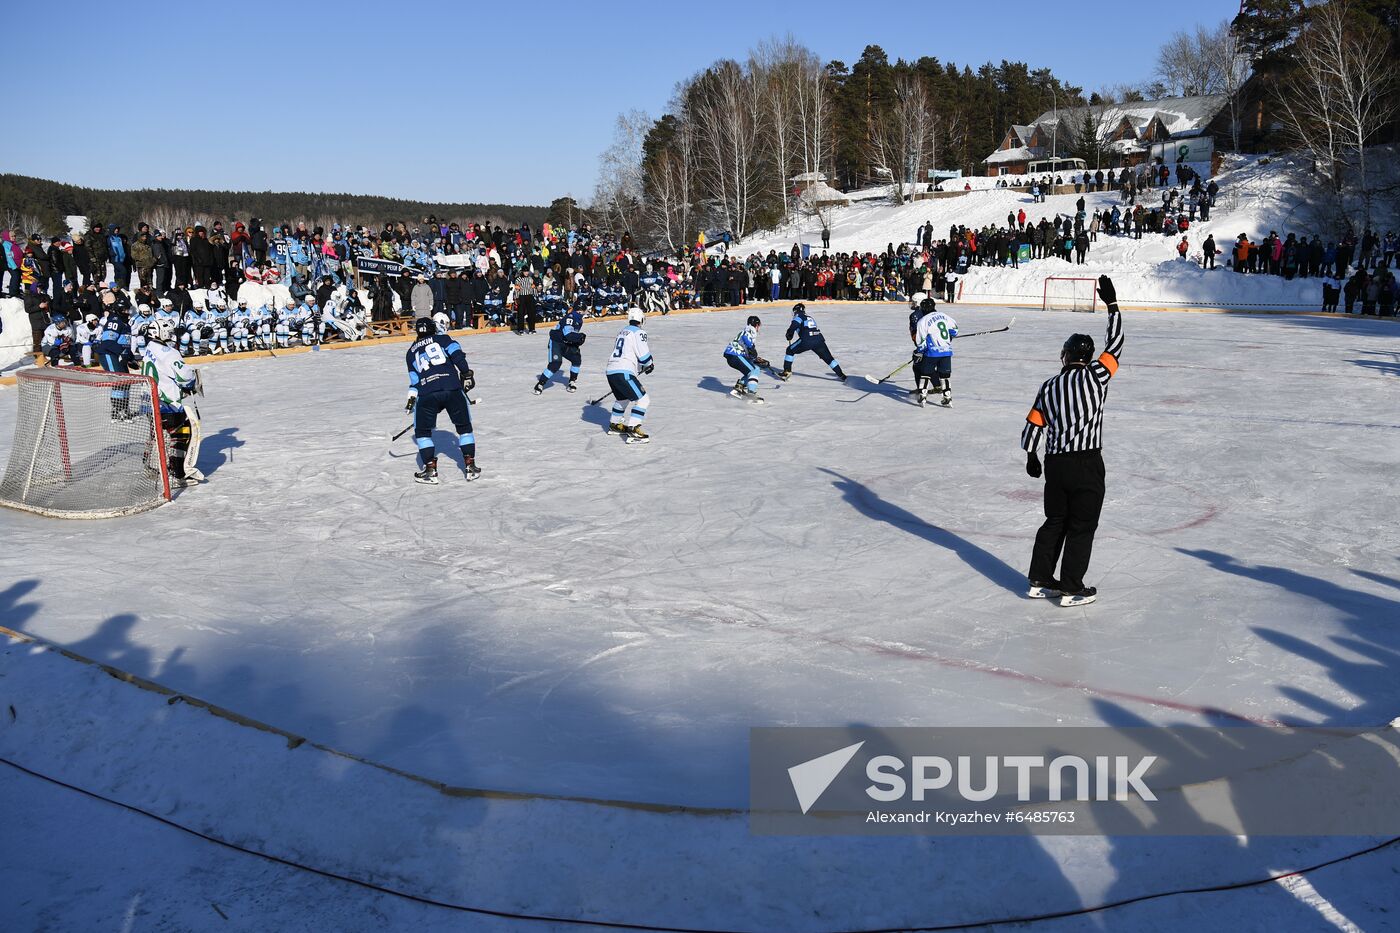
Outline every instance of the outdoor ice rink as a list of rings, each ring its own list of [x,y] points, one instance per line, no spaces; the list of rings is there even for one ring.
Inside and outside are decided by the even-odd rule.
[[[904,305],[809,305],[851,381],[842,385],[809,353],[786,385],[763,378],[761,408],[727,396],[735,375],[720,355],[749,312],[678,314],[646,321],[658,370],[648,378],[650,446],[628,446],[605,433],[603,361],[618,322],[589,323],[580,393],[529,391],[545,359],[545,334],[464,337],[482,403],[473,409],[482,479],[469,486],[445,458],[441,487],[414,485],[412,440],[387,441],[404,423],[404,343],[205,366],[203,484],[150,514],[103,522],[62,522],[4,511],[0,624],[340,751],[455,787],[701,808],[741,809],[747,804],[747,729],[759,725],[1386,724],[1400,714],[1400,330],[1390,321],[1236,314],[1125,312],[1122,366],[1111,386],[1104,432],[1108,492],[1088,580],[1100,601],[1072,611],[1024,598],[1025,573],[1040,514],[1040,482],[1025,475],[1019,437],[1026,411],[1070,332],[1088,332],[1101,347],[1107,316],[945,305],[965,333],[1015,323],[1010,331],[955,343],[952,409],[912,404],[907,373],[883,387],[870,383],[909,357]],[[846,866],[820,895],[832,905],[760,918],[726,897],[692,910],[613,866],[609,891],[587,883],[588,858],[557,856],[594,900],[566,899],[546,874],[510,891],[463,871],[394,869],[401,883],[524,908],[647,923],[700,920],[740,929],[840,929],[964,922],[1180,886],[1162,852],[1177,853],[1201,883],[1229,879],[1232,839],[1189,850],[1145,842],[1079,859],[1072,843],[881,841],[922,860],[925,883],[900,902],[877,903],[880,885]],[[1283,891],[1284,913],[1220,901],[1202,916],[1155,905],[1133,916],[1135,929],[1248,929],[1239,916],[1267,917],[1289,929],[1337,929]],[[1262,844],[1238,870],[1242,878],[1363,848],[1363,840]],[[780,366],[790,304],[760,305],[762,354]],[[1028,879],[1047,861],[1054,882],[969,883],[978,866],[1021,862]],[[72,749],[30,756],[53,770],[94,768]],[[329,860],[304,834],[291,841],[264,825],[262,840]],[[631,828],[611,838],[643,863],[651,837]],[[0,389],[0,439],[13,434],[14,394]],[[28,746],[0,730],[5,756],[23,758]],[[18,678],[23,655],[10,651],[1,669]],[[721,870],[691,878],[697,899]],[[192,792],[207,805],[217,781]],[[350,898],[343,928],[359,928]],[[454,449],[443,417],[438,445]],[[803,858],[837,848],[814,841]],[[743,850],[742,823],[726,851]]]

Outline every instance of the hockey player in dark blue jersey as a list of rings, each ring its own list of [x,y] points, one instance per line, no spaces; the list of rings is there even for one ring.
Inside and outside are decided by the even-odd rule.
[[[481,470],[475,464],[475,442],[467,393],[475,384],[474,377],[460,344],[452,336],[436,333],[435,323],[427,317],[415,320],[416,339],[405,354],[410,388],[405,410],[414,414],[414,435],[424,467],[413,475],[418,483],[438,484],[437,457],[433,436],[438,414],[445,409],[458,433],[458,444],[462,452],[464,475],[469,482],[480,476]]]
[[[834,373],[844,383],[847,379],[838,360],[834,359],[816,322],[807,314],[803,303],[796,303],[793,308],[793,317],[785,336],[790,342],[785,355],[783,369],[780,376],[784,382],[790,379],[795,355],[809,351],[815,353]]]
[[[539,375],[534,390],[535,395],[541,395],[553,375],[558,372],[564,359],[568,359],[570,366],[566,390],[571,393],[576,392],[581,363],[581,347],[587,337],[583,332],[583,313],[577,309],[566,312],[555,327],[549,331],[548,353],[549,357],[546,367]]]
[[[114,308],[107,313],[99,330],[95,350],[99,366],[107,372],[126,373],[130,371],[133,362],[132,343],[132,330],[122,312]],[[111,411],[113,419],[126,420],[130,419],[129,404],[129,390],[125,387],[115,387],[110,390]]]

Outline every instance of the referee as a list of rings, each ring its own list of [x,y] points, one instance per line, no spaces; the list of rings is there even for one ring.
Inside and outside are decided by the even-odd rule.
[[[1118,370],[1122,345],[1121,318],[1112,281],[1105,275],[1098,278],[1098,292],[1109,312],[1105,350],[1095,359],[1093,338],[1083,334],[1071,335],[1062,347],[1062,372],[1043,383],[1027,416],[1020,445],[1027,453],[1026,472],[1035,479],[1043,474],[1037,451],[1041,438],[1045,438],[1044,522],[1037,533],[1029,573],[1029,597],[1050,598],[1058,595],[1063,608],[1095,602],[1097,590],[1084,584],[1105,493],[1105,470],[1101,452],[1103,411],[1109,382]],[[1060,565],[1060,577],[1054,577],[1057,561]]]

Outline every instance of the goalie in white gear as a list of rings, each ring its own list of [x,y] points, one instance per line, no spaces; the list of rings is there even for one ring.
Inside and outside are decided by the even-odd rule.
[[[199,422],[186,411],[183,399],[196,390],[199,382],[197,372],[188,366],[174,346],[175,328],[169,321],[159,319],[146,326],[147,342],[141,353],[141,372],[155,381],[159,400],[160,422],[168,440],[166,445],[168,470],[172,481],[179,485],[202,481],[203,477],[193,466],[197,458],[200,437]]]
[[[628,309],[628,323],[617,336],[606,370],[606,376],[615,398],[611,413],[609,431],[619,433],[627,443],[646,443],[650,437],[641,427],[649,406],[649,397],[638,379],[639,375],[649,374],[655,369],[646,334],[641,328],[644,318],[643,312],[637,307]],[[628,410],[631,405],[630,420]]]

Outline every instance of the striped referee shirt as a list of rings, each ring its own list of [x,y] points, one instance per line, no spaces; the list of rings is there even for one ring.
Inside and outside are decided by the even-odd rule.
[[[1059,374],[1043,383],[1027,416],[1021,439],[1021,447],[1030,453],[1036,451],[1044,434],[1046,455],[1101,449],[1103,412],[1109,382],[1118,369],[1123,340],[1118,305],[1110,304],[1105,350],[1087,365],[1068,365]]]

